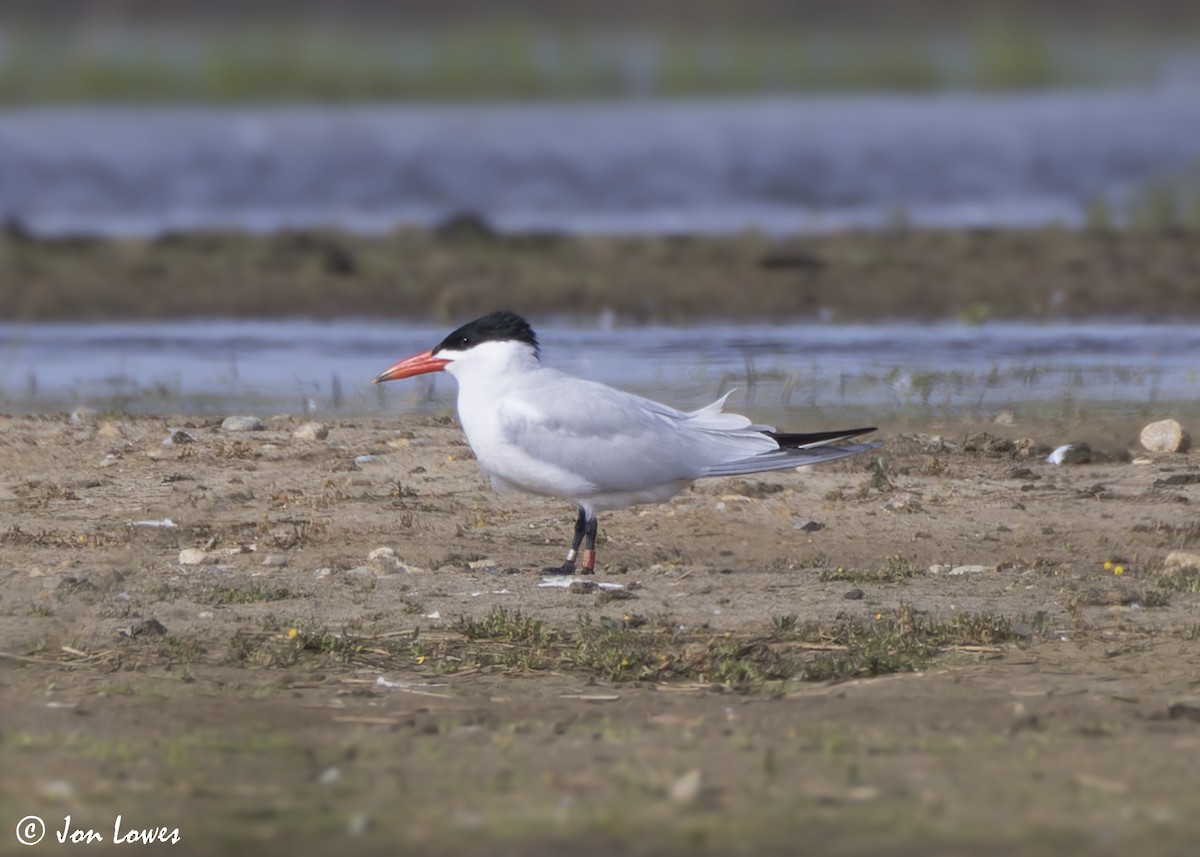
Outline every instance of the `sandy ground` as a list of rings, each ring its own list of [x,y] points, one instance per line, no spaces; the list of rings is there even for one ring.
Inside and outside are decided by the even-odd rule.
[[[1098,464],[1046,465],[1043,447],[1069,439],[1047,426],[941,426],[916,436],[882,429],[883,453],[806,472],[703,482],[671,503],[603,516],[597,580],[622,589],[578,592],[542,585],[541,567],[559,562],[574,514],[564,503],[492,494],[450,417],[331,423],[326,440],[295,440],[296,418],[267,418],[265,431],[228,433],[217,419],[0,418],[0,853],[49,853],[65,819],[112,842],[113,828],[176,827],[188,853],[223,853],[237,845],[278,853],[792,853],[806,842],[825,853],[1194,853],[1200,743],[1200,576],[1163,566],[1170,551],[1200,551],[1197,455],[1148,455],[1125,445],[1137,426],[1117,427]],[[50,831],[38,849],[22,849],[12,831],[25,815],[43,817]],[[896,645],[960,622],[921,656],[898,655]],[[846,627],[895,630],[893,641],[838,636]],[[973,622],[997,631],[961,632]]]

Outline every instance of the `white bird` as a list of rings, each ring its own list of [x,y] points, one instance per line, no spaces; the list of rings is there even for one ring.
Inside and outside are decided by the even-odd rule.
[[[579,509],[571,547],[562,566],[545,571],[560,574],[573,574],[579,549],[586,538],[581,571],[587,575],[595,569],[596,512],[667,500],[698,478],[755,473],[829,461],[879,448],[881,442],[829,445],[876,430],[865,428],[799,434],[778,433],[743,416],[721,411],[727,395],[699,410],[687,412],[592,381],[580,379],[541,365],[538,339],[529,324],[515,313],[503,311],[484,316],[455,330],[432,349],[397,362],[372,380],[374,384],[439,371],[449,372],[458,382],[457,410],[461,426],[482,470],[489,476],[494,489],[570,499]]]

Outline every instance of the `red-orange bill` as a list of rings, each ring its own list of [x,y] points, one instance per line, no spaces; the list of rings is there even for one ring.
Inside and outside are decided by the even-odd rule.
[[[427,351],[399,361],[373,379],[372,383],[376,384],[388,381],[406,378],[422,374],[440,371],[451,361],[433,356],[432,351]]]

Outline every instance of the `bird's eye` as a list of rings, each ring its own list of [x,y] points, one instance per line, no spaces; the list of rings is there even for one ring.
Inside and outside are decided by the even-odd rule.
[[[460,344],[465,346],[470,344],[470,338],[466,336],[462,336],[459,340]]]

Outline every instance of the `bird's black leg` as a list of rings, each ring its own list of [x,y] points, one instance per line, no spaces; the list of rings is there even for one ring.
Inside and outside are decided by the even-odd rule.
[[[582,574],[593,574],[595,566],[595,544],[597,536],[598,526],[598,519],[594,516],[586,521],[586,541],[583,556]]]
[[[562,566],[544,569],[543,573],[548,574],[570,575],[575,573],[576,557],[580,546],[584,538],[588,520],[584,510],[580,509],[577,518],[571,547]]]

